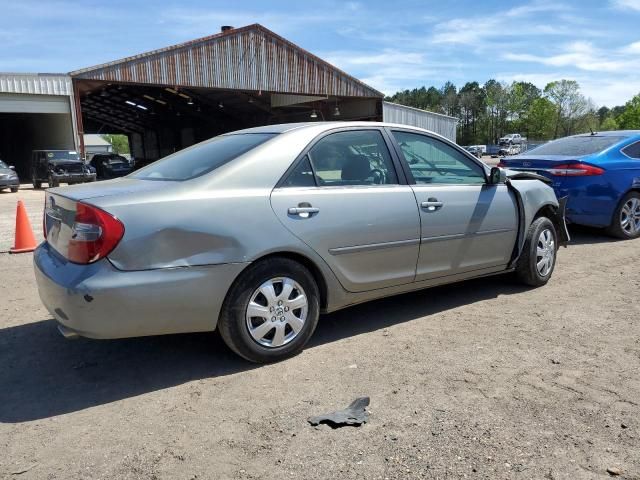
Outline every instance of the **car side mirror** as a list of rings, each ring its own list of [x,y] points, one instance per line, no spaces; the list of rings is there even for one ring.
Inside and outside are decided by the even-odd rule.
[[[489,178],[489,184],[501,184],[506,183],[507,176],[505,170],[499,167],[492,167],[490,171]]]
[[[15,170],[15,166],[11,165],[10,164],[8,168],[12,170]]]

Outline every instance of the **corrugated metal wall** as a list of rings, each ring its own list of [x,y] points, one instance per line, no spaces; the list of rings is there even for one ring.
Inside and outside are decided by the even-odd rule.
[[[71,77],[67,75],[40,74],[0,73],[0,93],[32,94],[49,95],[71,96],[73,91]]]
[[[162,85],[290,93],[294,94],[363,97],[382,97],[381,93],[261,26],[256,24],[197,40],[86,69],[70,73],[74,78]]]
[[[383,102],[383,121],[388,122],[414,126],[428,130],[437,133],[454,142],[456,141],[456,130],[457,120],[456,118],[430,112],[406,106],[388,102]]]

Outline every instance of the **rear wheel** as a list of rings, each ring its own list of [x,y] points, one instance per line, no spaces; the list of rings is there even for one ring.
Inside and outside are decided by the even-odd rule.
[[[11,192],[13,193],[17,193],[19,189],[19,187],[11,187]]]
[[[640,236],[640,193],[636,191],[632,191],[623,197],[615,211],[612,222],[608,230],[609,234],[615,237],[623,239],[632,239]]]
[[[538,287],[546,284],[551,277],[555,266],[557,247],[557,236],[555,228],[551,220],[546,217],[540,217],[533,222],[529,228],[525,241],[524,247],[516,267],[516,274],[519,280],[527,285]]]
[[[312,275],[305,267],[292,260],[284,258],[273,258],[257,263],[241,274],[230,290],[224,303],[218,325],[221,336],[231,350],[250,361],[258,363],[274,362],[295,355],[301,351],[315,330],[319,315],[319,295],[318,288]]]
[[[33,176],[32,177],[32,182],[34,189],[41,189],[42,185],[42,182],[37,179],[35,175]]]

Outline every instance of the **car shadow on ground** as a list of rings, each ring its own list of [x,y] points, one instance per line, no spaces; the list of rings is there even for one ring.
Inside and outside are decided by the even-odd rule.
[[[606,243],[625,241],[611,236],[606,233],[605,229],[601,228],[583,226],[579,225],[570,225],[568,228],[571,239],[569,244],[569,248],[573,245],[582,245]]]
[[[185,383],[197,379],[219,377],[260,367],[245,361],[228,350],[216,333],[186,334],[116,340],[95,340],[83,339],[68,341],[61,337],[53,320],[48,319],[0,330],[0,423],[14,423],[35,420],[65,414]],[[379,300],[323,316],[308,348],[429,316],[463,305],[493,298],[499,295],[524,292],[526,288],[516,284],[507,276],[496,276],[411,293]]]

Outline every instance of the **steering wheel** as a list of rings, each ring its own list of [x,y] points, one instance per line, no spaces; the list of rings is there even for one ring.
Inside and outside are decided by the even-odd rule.
[[[400,143],[401,149],[404,155],[412,158],[408,159],[407,157],[407,161],[411,166],[421,162],[426,163],[431,169],[435,171],[439,174],[443,176],[447,175],[448,172],[439,170],[435,163],[427,159],[422,156],[410,151],[409,148],[411,147],[404,142]]]
[[[370,172],[369,176],[374,178],[373,179],[374,184],[384,184],[386,180],[386,175],[381,169],[375,168],[370,171]]]

